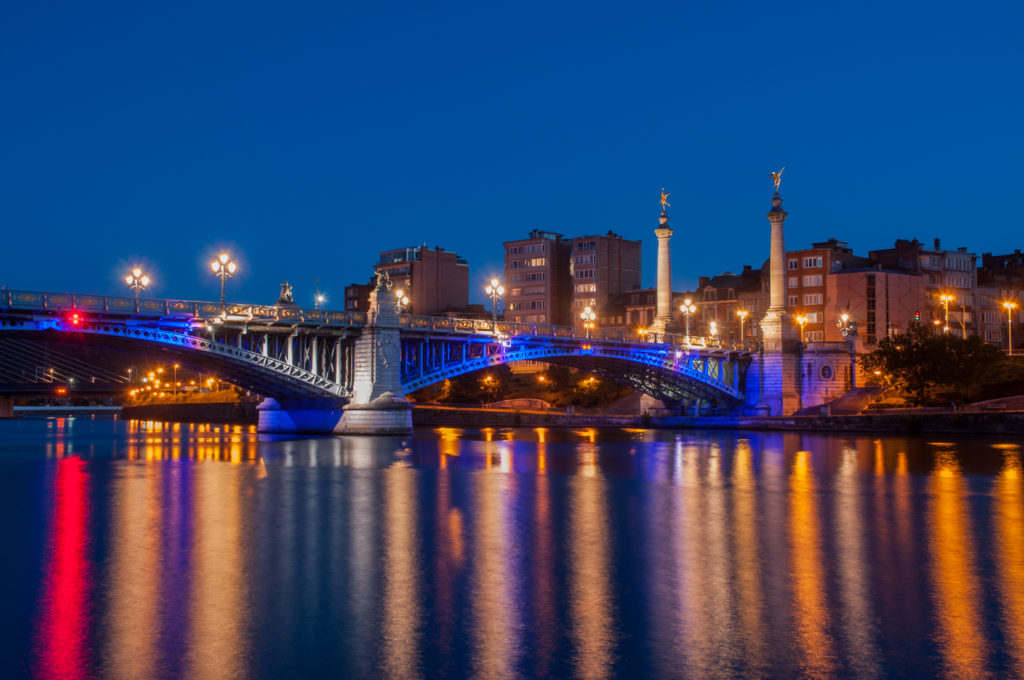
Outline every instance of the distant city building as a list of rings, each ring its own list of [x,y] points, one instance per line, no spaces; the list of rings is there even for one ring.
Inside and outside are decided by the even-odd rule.
[[[826,327],[835,326],[835,319],[826,314],[827,279],[830,274],[854,266],[865,266],[869,264],[869,259],[855,256],[846,243],[833,238],[822,242],[812,243],[812,248],[787,252],[786,307],[795,316],[802,316],[807,320],[803,334],[805,341],[825,341]],[[873,324],[873,320],[869,318],[857,320],[862,323]]]
[[[367,311],[369,303],[369,295],[371,291],[376,284],[376,276],[371,276],[369,284],[363,284],[353,283],[345,287],[344,292],[344,311]]]
[[[713,322],[717,338],[735,340],[740,339],[740,316],[737,311],[746,311],[747,315],[743,323],[743,340],[758,339],[757,320],[763,316],[768,306],[767,272],[745,265],[739,275],[729,272],[713,277],[700,277],[693,303],[697,308],[690,320],[691,335],[709,336]],[[685,329],[686,321],[685,316],[674,301],[674,313],[679,314],[679,327]]]
[[[395,290],[400,289],[410,298],[408,313],[420,315],[435,315],[450,309],[468,306],[469,282],[469,267],[466,261],[455,253],[440,248],[430,249],[425,246],[412,247],[381,252],[374,271],[387,273]]]
[[[638,289],[640,288],[609,296],[604,306],[597,308],[597,325],[604,328],[630,330],[635,331],[648,328],[656,317],[657,288]],[[696,299],[695,294],[689,293],[672,292],[673,309],[678,310],[684,298]]]
[[[587,306],[596,311],[607,305],[610,297],[641,288],[641,242],[625,239],[609,230],[606,235],[581,236],[572,238],[571,263],[570,269],[572,284],[572,325],[583,325],[580,315]]]
[[[977,271],[976,305],[978,309],[979,325],[979,334],[986,341],[1007,348],[1009,331],[1007,323],[1008,318],[1014,322],[1014,347],[1019,348],[1024,340],[1024,326],[1021,325],[1024,320],[1024,254],[1018,249],[1011,254],[994,256],[990,253],[983,253],[981,265]],[[1007,301],[1016,303],[1017,307],[1008,311],[1002,304]]]
[[[921,319],[926,322],[939,321],[944,324],[946,308],[941,298],[944,294],[954,299],[948,301],[950,330],[964,326],[968,334],[978,332],[976,319],[977,307],[976,292],[978,281],[976,262],[978,257],[963,247],[953,250],[942,250],[940,240],[935,238],[933,249],[927,249],[916,239],[909,241],[901,239],[896,241],[893,248],[869,252],[869,257],[887,269],[920,274],[926,279],[927,298],[919,303],[925,308]]]
[[[836,322],[845,312],[857,326],[858,335],[866,345],[873,345],[886,336],[903,332],[918,314],[926,313],[925,307],[928,297],[925,277],[920,274],[886,270],[877,264],[873,266],[844,268],[829,274],[826,279],[824,339],[833,343],[845,340]]]
[[[512,322],[570,325],[571,285],[569,261],[572,250],[571,242],[564,240],[562,234],[536,229],[531,231],[528,238],[504,242],[505,319]]]

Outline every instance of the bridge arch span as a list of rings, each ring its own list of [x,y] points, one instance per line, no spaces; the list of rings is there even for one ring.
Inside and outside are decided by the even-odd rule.
[[[745,355],[677,355],[664,346],[633,348],[575,341],[560,343],[543,342],[538,343],[512,338],[503,343],[494,343],[488,348],[477,349],[478,356],[458,356],[456,360],[430,362],[413,342],[404,347],[402,386],[407,391],[413,391],[444,380],[489,367],[520,361],[541,361],[593,372],[666,402],[674,404],[704,400],[728,409],[745,401],[741,383],[749,357]],[[743,363],[743,371],[733,369],[735,363]]]
[[[272,357],[193,335],[145,327],[134,327],[116,323],[89,322],[71,329],[60,321],[46,320],[8,321],[0,325],[0,336],[29,339],[42,347],[50,343],[58,344],[63,351],[73,354],[76,348],[90,348],[94,355],[96,347],[110,350],[109,365],[123,366],[126,358],[138,352],[138,362],[149,360],[158,353],[188,368],[216,375],[222,380],[265,396],[277,399],[342,399],[349,396],[345,387],[316,374]]]

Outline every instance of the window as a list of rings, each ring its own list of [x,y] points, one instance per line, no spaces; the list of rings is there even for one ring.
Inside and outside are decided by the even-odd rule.
[[[791,270],[795,270],[799,268],[799,263],[797,259],[792,259],[788,260],[788,269]]]
[[[523,252],[528,253],[542,253],[546,250],[543,243],[538,243],[536,244],[530,244],[526,246],[523,250]]]
[[[596,283],[584,283],[582,284],[576,284],[575,289],[575,293],[592,293],[596,292]]]
[[[803,297],[803,305],[821,305],[823,296],[819,293],[817,294],[805,294]]]
[[[530,281],[545,281],[546,272],[535,272],[533,273],[527,273],[521,275],[521,280],[525,282]],[[519,275],[514,275],[513,280],[518,282],[520,279],[514,277]]]
[[[787,301],[787,305],[791,307],[796,307],[799,303],[799,296],[793,295],[789,295]]]
[[[596,254],[590,254],[588,255],[579,255],[574,257],[574,265],[589,264],[594,264],[596,260]]]
[[[799,285],[799,278],[796,276],[788,277],[788,287],[792,289],[793,288],[797,288]]]
[[[804,287],[813,287],[822,285],[822,275],[818,274],[819,275],[810,275],[804,276],[802,282]]]
[[[803,268],[820,268],[822,265],[822,259],[819,255],[819,257],[808,257],[804,258],[803,263]]]
[[[546,258],[542,257],[537,258],[530,258],[525,261],[525,267],[542,267],[546,265]]]
[[[823,312],[811,312],[804,315],[809,323],[822,323]]]
[[[596,241],[589,241],[587,242],[580,242],[576,244],[576,249],[579,251],[591,251],[596,249]]]
[[[541,295],[545,294],[546,290],[545,286],[533,286],[524,288],[524,295]]]
[[[522,293],[522,289],[520,288],[514,288],[510,289],[509,294],[512,297],[517,297],[521,295]]]
[[[804,335],[805,341],[823,341],[824,337],[824,331],[807,331]]]
[[[821,379],[826,380],[832,380],[835,375],[834,370],[831,366],[826,364],[821,367],[819,373]]]
[[[595,270],[593,269],[580,269],[575,272],[577,279],[593,279]]]
[[[518,255],[522,254],[523,250],[522,246],[515,246],[507,248],[507,255]]]
[[[509,263],[509,268],[516,269],[523,268],[523,260],[511,260]]]

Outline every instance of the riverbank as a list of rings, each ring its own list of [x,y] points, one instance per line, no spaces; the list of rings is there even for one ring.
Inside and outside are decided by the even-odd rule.
[[[252,402],[229,402],[227,403],[171,403],[161,404],[127,405],[121,409],[121,418],[133,420],[149,420],[175,422],[205,422],[243,424],[256,424],[257,420],[256,404]]]
[[[595,415],[590,414],[568,415],[558,412],[526,411],[500,411],[496,409],[454,409],[417,406],[413,413],[414,426],[444,426],[470,428],[500,427],[594,427],[678,429],[727,429],[731,430],[852,432],[877,433],[1024,434],[1024,411],[990,412],[914,412],[907,410],[896,413],[875,413],[866,415],[766,417],[694,417],[680,416],[658,417]]]
[[[1024,434],[1024,411],[957,412],[929,409],[836,416],[742,417],[702,417],[674,416],[660,417],[593,414],[567,414],[562,411],[518,410],[475,408],[457,408],[418,404],[412,413],[413,425],[423,427],[452,427],[476,429],[525,427],[576,428],[728,429],[733,430],[791,431],[925,434],[929,433],[970,434]],[[175,422],[210,422],[244,424],[255,424],[258,417],[254,403],[237,402],[213,404],[156,404],[123,407],[120,417],[124,419],[151,420]]]

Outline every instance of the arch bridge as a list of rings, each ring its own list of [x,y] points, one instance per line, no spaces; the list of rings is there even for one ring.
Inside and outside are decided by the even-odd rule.
[[[128,377],[126,365],[159,356],[219,377],[278,402],[330,402],[336,406],[372,402],[385,390],[396,396],[479,369],[519,361],[541,361],[591,371],[664,401],[669,407],[697,403],[717,412],[729,412],[747,401],[746,377],[756,345],[725,344],[673,335],[637,338],[627,331],[513,323],[475,319],[399,315],[385,302],[365,313],[280,306],[221,304],[207,302],[0,290],[0,383],[38,380],[39,367],[59,363],[65,379],[95,382],[97,373]]]

